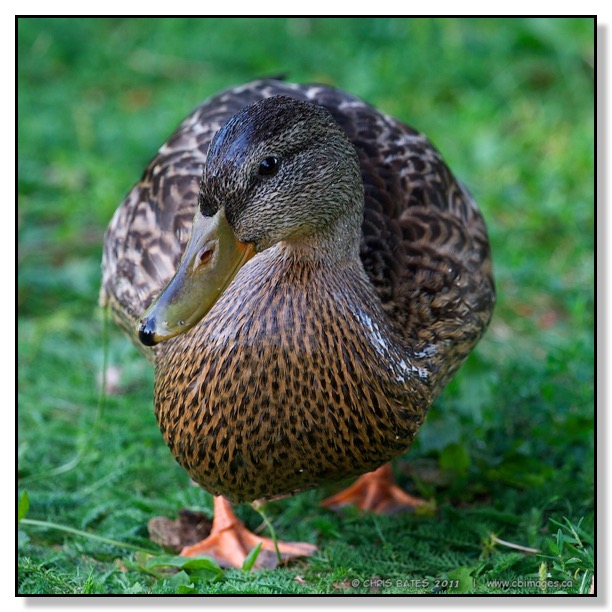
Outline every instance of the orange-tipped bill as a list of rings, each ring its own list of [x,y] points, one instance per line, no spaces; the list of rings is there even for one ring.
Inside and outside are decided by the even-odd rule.
[[[233,279],[239,270],[255,253],[254,245],[238,241],[221,208],[213,217],[205,217],[198,211],[195,216],[191,236],[178,269],[170,282],[144,314],[140,321],[138,334],[142,343],[151,346],[186,332],[199,322],[209,311]]]

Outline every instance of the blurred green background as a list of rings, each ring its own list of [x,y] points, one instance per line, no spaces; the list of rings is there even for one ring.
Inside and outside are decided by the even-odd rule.
[[[275,504],[271,510],[280,538],[317,541],[321,556],[305,565],[256,575],[229,571],[216,583],[173,583],[142,572],[132,554],[113,546],[30,526],[20,531],[20,592],[177,592],[192,585],[199,592],[353,592],[342,580],[349,576],[469,576],[473,592],[488,592],[484,578],[535,575],[572,576],[574,593],[589,587],[592,570],[593,509],[594,23],[591,19],[216,18],[164,19],[23,18],[18,20],[18,185],[19,461],[20,493],[29,492],[29,519],[49,521],[147,547],[146,521],[156,513],[174,515],[181,506],[211,510],[210,496],[191,486],[163,444],[152,414],[152,370],[113,326],[105,336],[97,300],[103,232],[113,212],[156,151],[182,119],[204,99],[220,90],[258,77],[285,74],[290,81],[329,83],[351,92],[426,133],[477,198],[489,226],[499,301],[489,332],[454,381],[436,403],[412,450],[395,465],[401,482],[438,503],[437,517],[337,517],[317,507],[323,492],[312,492]],[[97,388],[106,344],[110,370],[118,378],[101,412]],[[495,544],[494,535],[542,551],[530,556]],[[256,526],[258,518],[246,507],[241,517]],[[414,587],[387,592],[432,592]],[[544,592],[518,588],[504,592]]]

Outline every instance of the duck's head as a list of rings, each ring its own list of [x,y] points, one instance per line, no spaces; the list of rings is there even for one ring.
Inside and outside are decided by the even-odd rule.
[[[195,214],[191,236],[175,276],[143,315],[138,330],[140,340],[146,345],[151,346],[189,330],[206,315],[243,265],[255,254],[282,242],[299,257],[336,260],[349,256],[357,256],[363,207],[363,191],[359,162],[355,149],[331,115],[322,107],[283,96],[274,96],[252,104],[230,119],[217,133],[210,144],[200,189],[198,210]]]

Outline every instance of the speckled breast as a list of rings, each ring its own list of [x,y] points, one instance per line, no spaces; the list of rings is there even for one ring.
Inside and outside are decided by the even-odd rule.
[[[384,350],[393,351],[393,346],[381,346],[381,334],[364,328],[346,294],[334,295],[332,283],[325,281],[326,292],[317,290],[317,282],[301,283],[285,278],[293,287],[288,293],[280,282],[251,286],[258,308],[245,308],[244,289],[239,301],[230,289],[201,323],[186,335],[169,341],[158,357],[156,380],[156,413],[162,434],[175,457],[195,481],[213,494],[220,494],[235,502],[250,501],[293,493],[325,483],[337,481],[372,470],[408,448],[423,419],[428,400],[416,377],[408,378],[391,364],[399,362],[397,356],[380,354]],[[295,291],[296,286],[308,287],[306,291]],[[375,311],[366,316],[375,321]]]

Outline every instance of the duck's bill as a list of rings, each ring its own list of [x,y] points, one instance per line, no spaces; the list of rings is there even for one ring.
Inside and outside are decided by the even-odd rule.
[[[255,253],[254,245],[238,241],[231,227],[227,221],[222,208],[218,213],[211,217],[205,217],[198,211],[195,216],[191,236],[178,269],[170,282],[144,314],[139,323],[138,335],[141,342],[149,347],[188,331],[207,314],[239,270]]]

